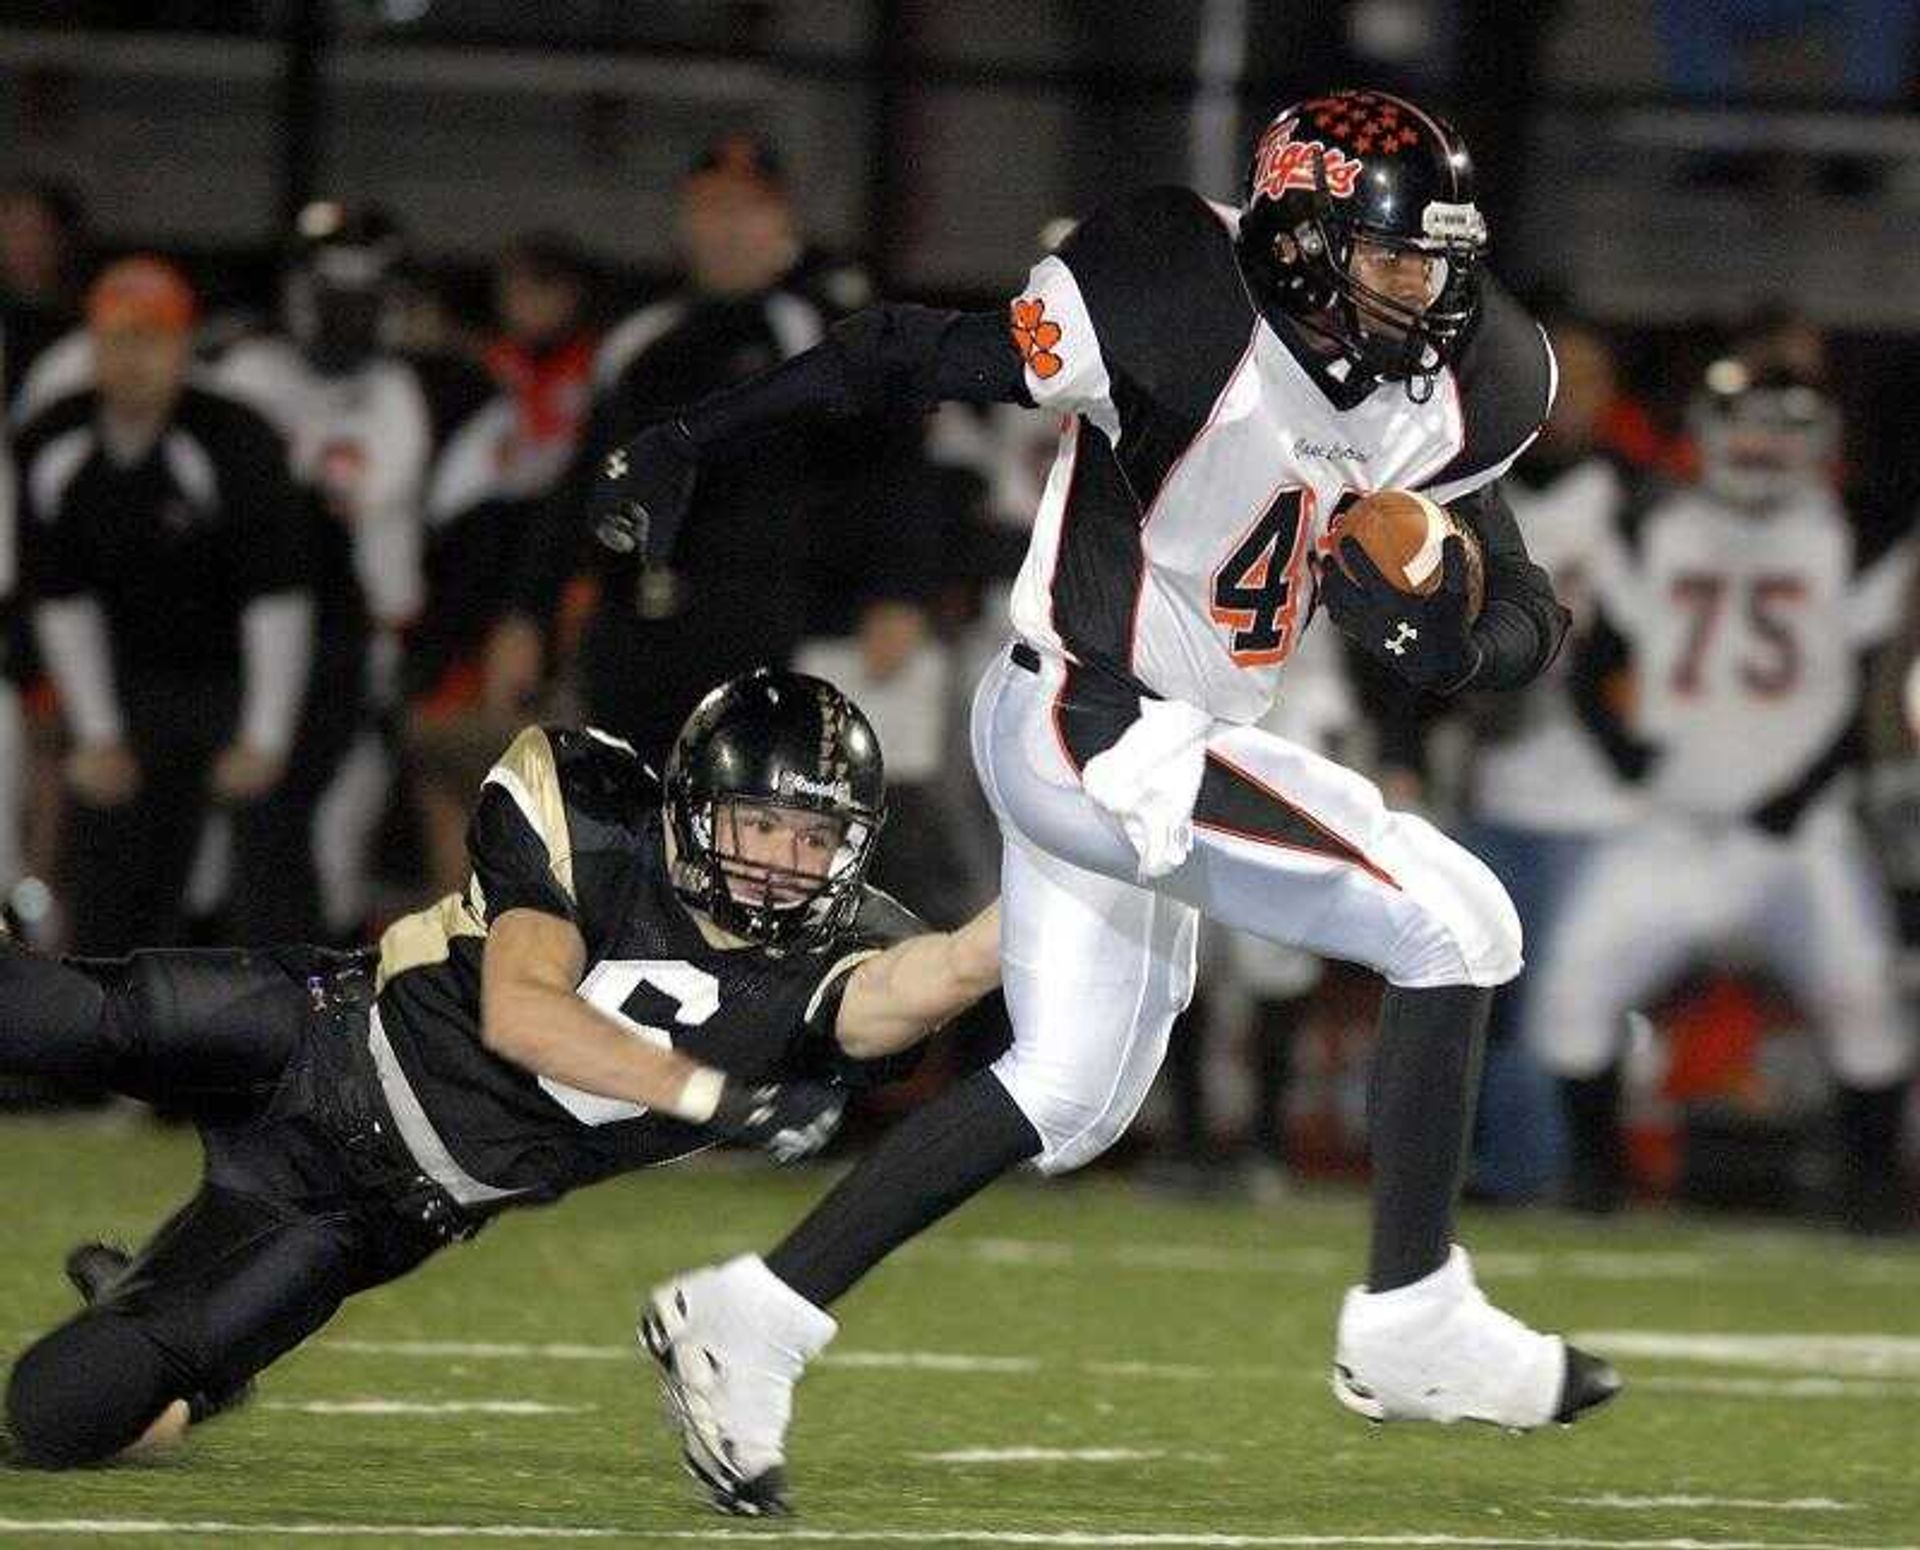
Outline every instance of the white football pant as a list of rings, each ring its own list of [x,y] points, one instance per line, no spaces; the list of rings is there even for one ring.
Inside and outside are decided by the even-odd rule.
[[[1851,813],[1836,804],[1811,811],[1791,836],[1779,839],[1749,826],[1704,822],[1668,815],[1649,819],[1605,841],[1578,877],[1542,966],[1528,1028],[1545,1065],[1559,1077],[1592,1076],[1622,1056],[1627,1013],[1642,1009],[1703,956],[1735,954],[1775,972],[1824,1034],[1833,1071],[1849,1086],[1881,1088],[1911,1068],[1914,1035],[1896,993],[1894,929],[1885,893]]]
[[[975,696],[972,727],[975,765],[1002,832],[1002,960],[1014,1041],[993,1070],[1042,1138],[1041,1170],[1055,1173],[1084,1165],[1116,1141],[1139,1110],[1163,1057],[1171,1025],[1192,994],[1198,917],[1329,958],[1365,963],[1400,987],[1499,985],[1521,967],[1521,926],[1504,889],[1481,862],[1417,815],[1389,811],[1371,781],[1297,744],[1255,728],[1220,724],[1210,739],[1191,853],[1177,869],[1144,885],[1119,823],[1087,798],[1055,712],[1068,678],[1084,672],[1045,654],[1032,669],[1002,654],[988,667]]]

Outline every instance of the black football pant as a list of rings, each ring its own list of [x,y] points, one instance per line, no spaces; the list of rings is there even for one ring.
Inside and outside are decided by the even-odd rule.
[[[141,784],[134,798],[118,807],[95,807],[70,797],[63,822],[62,861],[76,950],[88,954],[122,954],[138,946],[175,944],[185,935],[185,891],[212,799],[208,783],[216,756],[233,735],[240,686],[230,677],[133,677],[120,687],[130,746],[141,767]],[[237,901],[231,938],[247,942],[298,941],[317,936],[318,908],[308,829],[318,792],[312,756],[301,748],[278,789],[257,801],[233,805],[233,896]]]
[[[52,1469],[103,1461],[129,1445],[176,1399],[199,1413],[320,1328],[347,1296],[413,1269],[437,1244],[349,1176],[333,1110],[346,1073],[314,1009],[313,974],[328,962],[312,950],[144,952],[119,960],[54,960],[0,946],[0,1070],[81,1082],[161,1103],[193,1116],[205,1144],[205,1174],[199,1192],[154,1235],[98,1302],[39,1340],[14,1365],[6,1393],[6,1415],[18,1461]]]

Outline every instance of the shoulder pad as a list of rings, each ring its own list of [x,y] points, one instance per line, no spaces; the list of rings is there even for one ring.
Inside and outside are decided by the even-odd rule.
[[[862,888],[861,903],[848,935],[861,945],[885,947],[931,930],[924,920],[883,890],[867,885]]]
[[[1550,348],[1539,325],[1489,275],[1484,282],[1481,305],[1468,340],[1453,369],[1459,392],[1464,434],[1461,451],[1430,483],[1446,486],[1501,467],[1524,447],[1545,422],[1554,394],[1555,368]]]
[[[1219,211],[1191,189],[1163,185],[1131,195],[1094,213],[1063,242],[1055,255],[1070,270],[1086,304],[1110,372],[1128,379],[1168,409],[1205,415],[1221,385],[1245,350],[1257,317],[1240,278],[1231,229]]]
[[[570,819],[584,819],[599,826],[628,829],[644,819],[660,802],[661,787],[654,773],[625,741],[595,728],[544,726]],[[576,832],[576,848],[592,848],[585,837]]]

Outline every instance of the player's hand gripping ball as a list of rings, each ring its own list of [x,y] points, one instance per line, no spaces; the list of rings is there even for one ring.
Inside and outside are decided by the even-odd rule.
[[[1484,562],[1477,541],[1439,506],[1414,491],[1383,490],[1357,503],[1335,519],[1331,560],[1320,572],[1320,596],[1337,626],[1365,651],[1411,685],[1440,694],[1462,687],[1478,669],[1481,655],[1470,629],[1484,601]]]
[[[1363,499],[1336,517],[1333,528],[1336,539],[1351,537],[1366,553],[1382,576],[1398,590],[1423,597],[1437,591],[1442,583],[1444,542],[1449,535],[1459,535],[1466,552],[1470,620],[1478,617],[1484,602],[1484,558],[1477,538],[1444,509],[1418,492],[1387,488]]]

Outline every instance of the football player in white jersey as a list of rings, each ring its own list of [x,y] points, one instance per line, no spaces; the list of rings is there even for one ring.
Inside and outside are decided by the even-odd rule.
[[[321,200],[303,210],[283,288],[284,334],[243,339],[218,363],[216,384],[264,414],[285,437],[296,478],[309,498],[311,542],[320,576],[316,676],[292,769],[301,772],[286,798],[313,807],[312,860],[318,878],[323,918],[309,935],[354,940],[369,906],[371,842],[393,778],[392,759],[366,713],[386,707],[397,693],[403,635],[423,607],[423,507],[433,451],[433,432],[427,398],[413,367],[383,346],[380,330],[400,252],[399,233],[385,216]]]
[[[1624,648],[1633,686],[1632,741],[1611,740],[1640,779],[1644,816],[1616,834],[1581,878],[1538,984],[1541,1054],[1562,1081],[1572,1144],[1571,1198],[1591,1210],[1618,1207],[1625,1184],[1619,1136],[1620,1070],[1626,1019],[1705,952],[1745,951],[1779,973],[1824,1034],[1837,1083],[1846,1158],[1843,1211],[1856,1228],[1886,1227],[1899,1215],[1899,1125],[1913,1058],[1913,1032],[1896,990],[1892,915],[1851,806],[1848,775],[1861,754],[1862,655],[1897,629],[1914,557],[1908,543],[1873,553],[1855,529],[1833,486],[1839,427],[1832,403],[1812,384],[1728,359],[1715,363],[1690,409],[1701,456],[1701,482],[1666,495],[1629,521],[1613,562],[1597,572],[1599,607]]]
[[[1363,648],[1410,683],[1436,691],[1519,686],[1556,653],[1566,620],[1493,486],[1546,418],[1555,370],[1542,333],[1480,270],[1486,238],[1466,149],[1452,129],[1413,104],[1372,91],[1341,91],[1286,109],[1262,134],[1239,211],[1178,188],[1150,189],[1092,216],[1040,262],[1007,317],[885,304],[838,324],[820,347],[659,423],[610,456],[591,516],[604,542],[668,554],[699,469],[775,423],[953,400],[1032,403],[1066,419],[1012,610],[1017,639],[980,682],[973,724],[976,769],[1003,831],[1004,984],[1015,1033],[1009,1052],[903,1121],[770,1256],[676,1278],[649,1305],[648,1337],[700,1452],[734,1461],[718,1504],[745,1512],[777,1507],[791,1384],[833,1327],[817,1315],[894,1248],[1021,1161],[1055,1173],[1084,1165],[1119,1138],[1143,1100],[1191,987],[1198,917],[1379,970],[1387,981],[1371,1097],[1375,1219],[1366,1283],[1349,1291],[1340,1314],[1333,1382],[1340,1401],[1373,1419],[1479,1419],[1518,1429],[1573,1418],[1618,1390],[1612,1369],[1488,1305],[1451,1230],[1476,1046],[1493,989],[1520,970],[1520,929],[1505,892],[1482,864],[1418,817],[1389,810],[1366,778],[1253,726],[1280,690],[1287,659],[1320,603]],[[1453,509],[1484,545],[1488,602],[1470,621],[1463,542],[1448,539],[1441,588],[1419,598],[1392,589],[1353,544],[1327,565],[1333,516],[1367,491],[1408,486]]]

